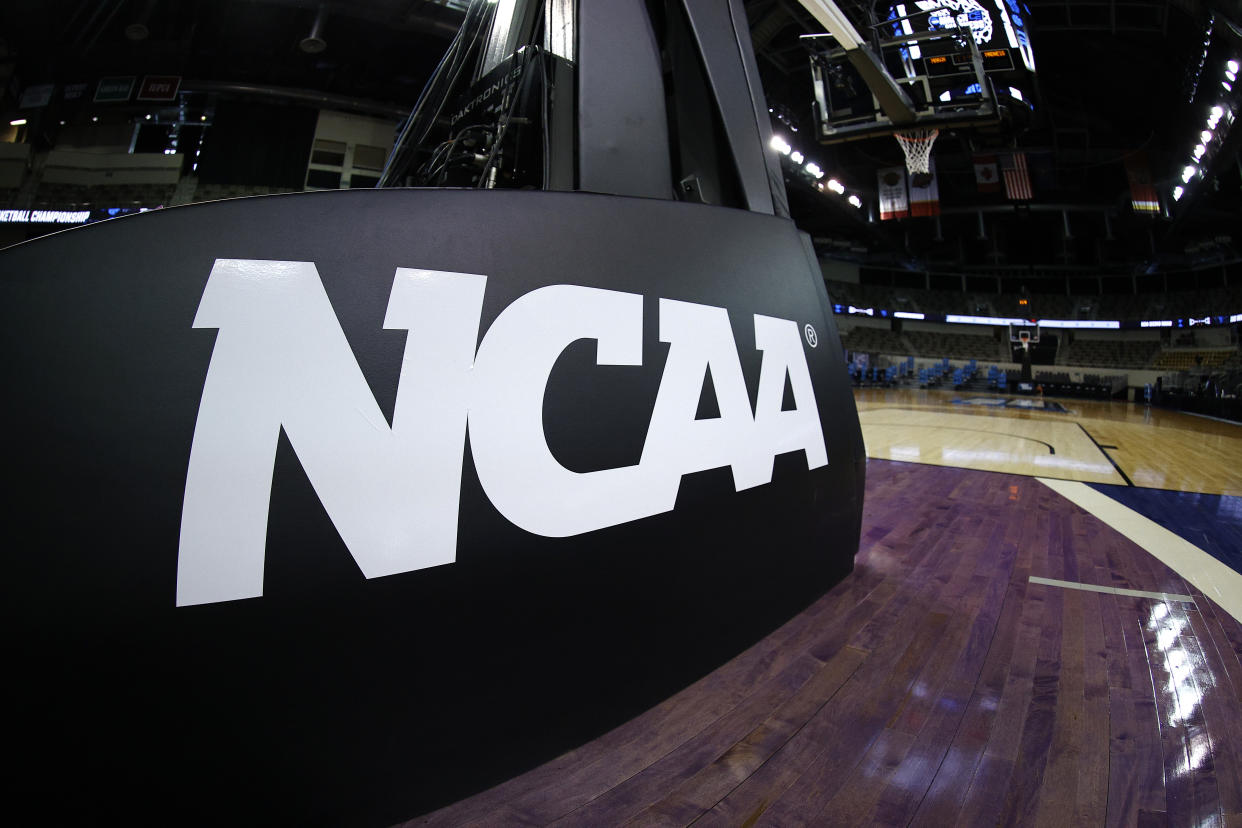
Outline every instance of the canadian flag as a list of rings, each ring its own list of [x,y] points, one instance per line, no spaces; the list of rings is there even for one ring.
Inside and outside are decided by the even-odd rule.
[[[993,154],[975,154],[973,158],[975,174],[978,190],[982,192],[999,192],[1001,187],[997,156]]]

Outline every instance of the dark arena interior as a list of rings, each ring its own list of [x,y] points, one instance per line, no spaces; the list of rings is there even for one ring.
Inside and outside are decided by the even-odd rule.
[[[11,820],[39,824],[556,825],[994,825],[1242,826],[1242,2],[1234,0],[10,0],[0,5],[0,327],[6,368],[5,612]]]

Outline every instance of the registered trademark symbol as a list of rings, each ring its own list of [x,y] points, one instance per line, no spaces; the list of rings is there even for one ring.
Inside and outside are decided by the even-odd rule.
[[[818,341],[817,332],[811,324],[807,323],[804,328],[804,335],[809,346],[813,348],[817,347]]]

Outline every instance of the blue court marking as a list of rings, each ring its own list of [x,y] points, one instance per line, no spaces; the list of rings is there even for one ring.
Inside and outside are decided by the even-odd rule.
[[[1242,573],[1242,497],[1193,493],[1092,483],[1091,487],[1157,523],[1198,547],[1237,572]]]
[[[1008,401],[1003,398],[978,397],[974,398],[956,398],[952,400],[952,404],[986,407],[1004,407]]]
[[[1044,411],[1060,413],[1070,413],[1067,409],[1058,402],[1033,398],[973,397],[975,398],[957,398],[950,400],[952,404],[958,405]]]

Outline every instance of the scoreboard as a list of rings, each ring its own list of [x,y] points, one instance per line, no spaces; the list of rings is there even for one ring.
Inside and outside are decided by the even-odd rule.
[[[885,34],[902,44],[888,55],[895,76],[922,76],[929,79],[933,100],[946,101],[953,97],[979,92],[973,62],[976,50],[985,74],[1007,82],[995,84],[1003,91],[1012,84],[1020,88],[1035,70],[1035,59],[1027,27],[1027,8],[1016,0],[913,0],[890,6]],[[974,49],[962,47],[967,34],[974,42]],[[910,36],[910,41],[900,42],[903,36]]]
[[[1029,10],[1021,0],[911,0],[889,4],[887,16],[873,25],[873,45],[884,70],[909,97],[922,122],[985,124],[1004,121],[1019,128],[1028,123],[1033,112],[1035,57],[1029,32]],[[819,140],[829,142],[861,137],[891,123],[882,111],[871,81],[864,79],[843,47],[830,35],[807,35],[804,40],[810,53]]]
[[[1027,9],[1015,0],[915,0],[891,6],[888,18],[892,23],[893,36],[912,35],[922,32],[970,33],[983,57],[987,71],[1021,68],[1028,72],[1035,72],[1035,62],[1027,27]],[[923,59],[928,70],[950,71],[969,69],[969,63],[934,60],[947,55],[949,41],[931,41],[921,46],[914,44],[908,47],[909,57],[914,60]]]

